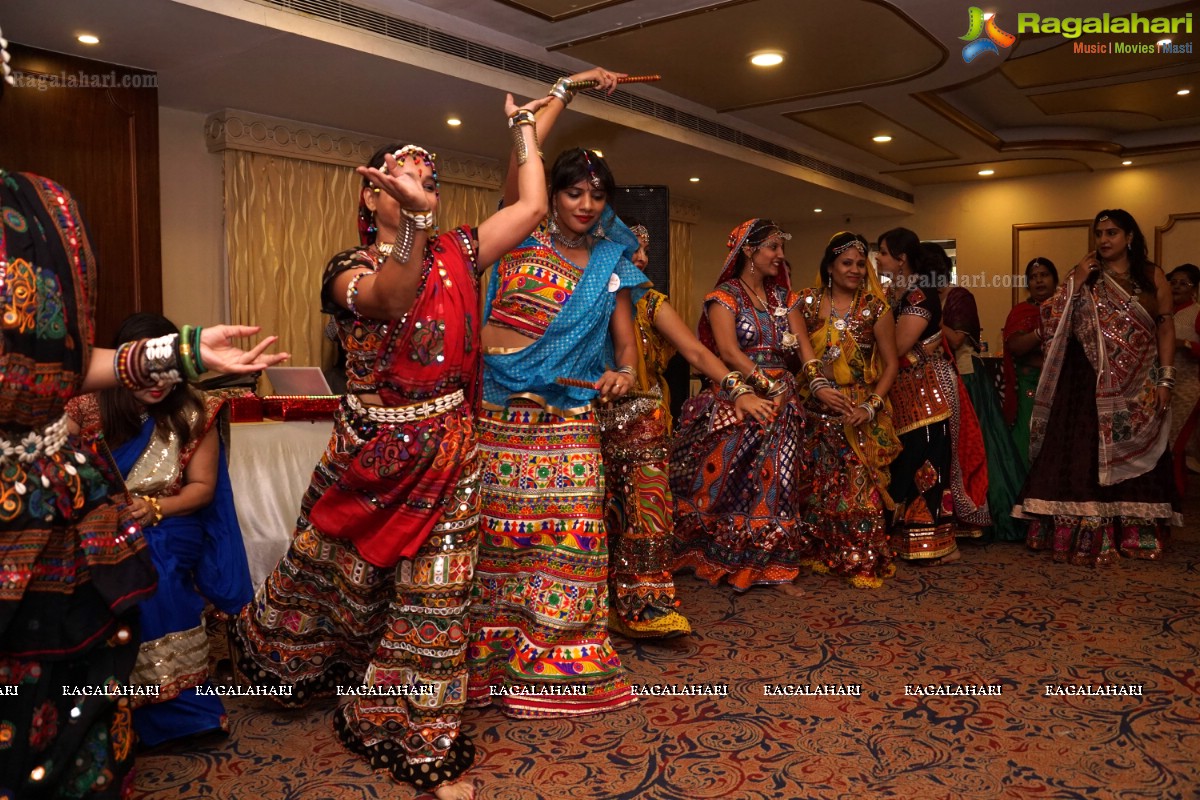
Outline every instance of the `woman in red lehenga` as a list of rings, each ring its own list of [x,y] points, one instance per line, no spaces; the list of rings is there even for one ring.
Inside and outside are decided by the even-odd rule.
[[[479,481],[474,419],[480,360],[477,272],[520,242],[545,215],[546,193],[531,112],[546,103],[545,97],[517,109],[509,95],[506,107],[518,154],[520,198],[473,229],[465,225],[434,237],[429,231],[439,200],[434,156],[416,145],[383,147],[364,168],[360,210],[362,247],[336,255],[325,271],[322,294],[325,312],[332,314],[347,357],[348,392],[339,410],[332,438],[306,493],[292,546],[238,620],[232,642],[239,672],[256,683],[289,686],[296,705],[353,680],[369,689],[335,711],[334,726],[342,742],[376,768],[444,800],[473,797],[473,785],[459,779],[474,761],[474,745],[460,730],[460,717],[467,695],[467,610],[478,545]]]
[[[1160,558],[1168,524],[1180,524],[1169,447],[1169,411],[1174,380],[1175,335],[1170,288],[1161,269],[1148,260],[1145,238],[1130,213],[1116,209],[1099,212],[1093,225],[1098,250],[1084,257],[1051,300],[1042,306],[1044,330],[1051,333],[1032,418],[1030,455],[1033,461],[1016,515],[1032,519],[1026,541],[1032,549],[1052,549],[1055,560],[1097,566],[1112,562],[1119,555],[1148,559]]]

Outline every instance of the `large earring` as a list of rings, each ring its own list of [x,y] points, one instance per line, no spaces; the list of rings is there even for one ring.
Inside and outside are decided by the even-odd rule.
[[[604,238],[606,234],[603,224],[598,222],[591,231],[591,235],[596,238]]]
[[[550,216],[547,227],[548,231],[552,236],[560,234],[560,227],[558,223],[558,217],[557,208],[552,206]]]

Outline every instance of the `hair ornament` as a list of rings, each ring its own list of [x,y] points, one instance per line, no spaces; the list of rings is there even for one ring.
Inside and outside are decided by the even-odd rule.
[[[585,160],[587,170],[589,174],[589,182],[594,189],[602,189],[602,182],[596,174],[594,166],[590,156],[590,151],[585,148],[580,148]]]

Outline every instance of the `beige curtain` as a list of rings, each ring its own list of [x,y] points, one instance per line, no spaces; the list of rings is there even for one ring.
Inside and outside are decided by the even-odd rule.
[[[699,317],[698,300],[695,295],[693,284],[692,224],[671,219],[669,226],[670,234],[669,303],[694,332]]]
[[[360,177],[349,167],[231,149],[225,151],[225,203],[227,268],[229,273],[231,320],[239,324],[255,324],[280,337],[281,347],[292,354],[291,366],[327,366],[332,364],[334,349],[323,333],[328,318],[320,313],[320,278],[331,256],[358,243],[357,218]],[[468,185],[442,182],[437,221],[442,231],[459,224],[477,225],[494,211],[500,192]]]

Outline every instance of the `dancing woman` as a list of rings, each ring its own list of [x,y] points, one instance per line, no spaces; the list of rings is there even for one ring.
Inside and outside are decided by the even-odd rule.
[[[894,321],[884,300],[883,291],[868,260],[866,239],[856,234],[841,231],[828,242],[819,267],[821,287],[801,291],[799,301],[816,361],[803,369],[808,378],[831,383],[851,406],[851,413],[833,413],[812,403],[806,410],[810,419],[803,446],[811,459],[811,492],[803,518],[816,543],[816,572],[830,572],[847,578],[856,587],[877,588],[895,572],[885,516],[893,505],[887,490],[889,479],[888,466],[900,451],[886,400],[898,370]],[[802,385],[802,396],[811,393]]]
[[[676,501],[675,570],[689,569],[714,584],[724,579],[738,592],[759,584],[790,584],[814,557],[813,543],[799,522],[810,484],[801,455],[802,413],[793,374],[814,357],[789,279],[783,244],[791,237],[769,219],[750,219],[731,231],[727,244],[729,252],[716,286],[705,298],[705,310],[699,326],[699,339],[758,393],[779,403],[779,415],[769,424],[755,418],[739,421],[730,405],[727,387],[714,385],[687,402],[672,446],[670,486]],[[854,413],[848,401],[832,387],[818,387],[818,399],[837,413]]]
[[[1186,488],[1187,459],[1197,457],[1196,429],[1200,420],[1200,305],[1196,300],[1197,288],[1200,283],[1200,269],[1191,263],[1174,268],[1167,276],[1172,293],[1176,342],[1175,364],[1177,371],[1176,386],[1172,392],[1170,437],[1175,477],[1179,496],[1183,498]]]
[[[162,384],[135,391],[120,387],[74,398],[67,406],[71,431],[108,448],[132,501],[131,513],[142,527],[158,578],[157,590],[140,606],[141,642],[131,683],[155,688],[158,693],[134,696],[134,727],[143,746],[154,746],[170,740],[212,732],[228,732],[224,707],[218,696],[196,692],[208,679],[208,633],[202,617],[207,602],[225,614],[237,614],[254,595],[216,420],[223,401],[196,393],[186,383]],[[160,315],[141,312],[126,319],[118,331],[116,344],[180,333],[173,323]]]
[[[636,701],[608,634],[607,547],[603,518],[604,483],[598,429],[592,403],[622,396],[634,386],[636,353],[631,309],[647,279],[630,261],[639,242],[608,205],[616,186],[609,166],[596,152],[576,147],[559,155],[550,173],[550,209],[547,223],[501,259],[492,272],[485,312],[483,404],[478,421],[481,461],[481,543],[471,614],[470,704],[494,704],[515,718],[598,714]],[[551,102],[538,116],[538,135],[547,134],[571,97],[564,78],[552,89]],[[572,78],[593,78],[605,90],[615,87],[616,74],[597,68]],[[573,379],[578,385],[560,385],[558,378]]]
[[[674,524],[667,455],[667,439],[670,426],[669,397],[663,372],[676,351],[717,385],[730,378],[728,390],[739,422],[746,414],[767,423],[776,416],[773,402],[759,397],[698,340],[661,293],[650,288],[635,305],[637,397],[624,398],[598,410],[605,474],[605,518],[610,554],[609,577],[609,628],[630,638],[671,637],[691,632],[687,619],[679,613],[671,567],[671,540]],[[630,259],[640,270],[647,266],[650,232],[635,220],[627,220],[641,247]]]
[[[1032,549],[1050,549],[1056,561],[1098,566],[1112,562],[1118,555],[1155,560],[1161,556],[1167,524],[1180,524],[1169,445],[1171,391],[1175,381],[1175,334],[1170,287],[1161,269],[1148,260],[1145,238],[1133,217],[1121,208],[1098,213],[1092,223],[1098,250],[1086,254],[1042,311],[1044,327],[1050,338],[1031,422],[1030,471],[1016,515],[1032,519],[1026,541]]]
[[[1053,262],[1041,257],[1030,260],[1025,269],[1026,286],[1029,292],[1028,299],[1014,306],[1007,318],[1002,333],[1004,341],[1004,386],[1003,411],[1005,419],[1010,428],[1023,468],[1027,471],[1029,464],[1029,430],[1035,395],[1043,365],[1041,315],[1041,305],[1054,294],[1059,282],[1057,270]]]
[[[474,228],[464,226],[433,236],[433,221],[439,198],[434,156],[416,145],[382,147],[360,172],[360,247],[335,256],[326,268],[322,290],[323,310],[332,314],[347,357],[348,393],[339,408],[332,437],[306,493],[292,546],[238,620],[234,640],[238,670],[256,683],[288,685],[296,704],[348,682],[395,689],[397,694],[360,695],[336,709],[334,725],[341,742],[376,768],[444,800],[473,797],[473,786],[459,779],[474,761],[474,746],[459,728],[466,692],[467,609],[478,540],[479,476],[473,416],[480,359],[477,272],[522,240],[545,214],[545,192],[532,112],[546,103],[542,98],[517,109],[509,95],[505,108],[514,137],[519,198]]]

